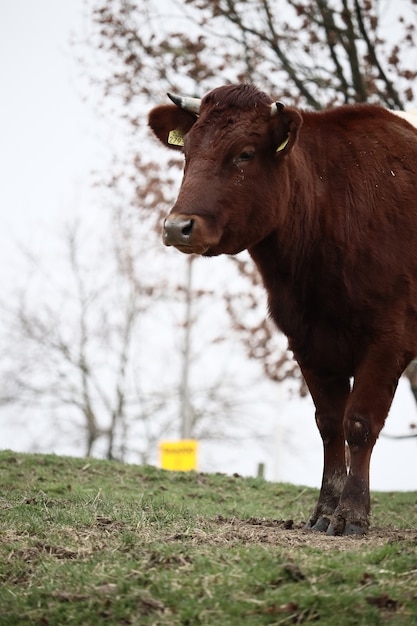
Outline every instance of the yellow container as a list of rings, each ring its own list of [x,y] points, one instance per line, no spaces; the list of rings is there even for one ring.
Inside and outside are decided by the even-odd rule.
[[[188,471],[197,470],[198,465],[197,461],[198,451],[198,440],[189,440],[167,441],[163,441],[159,443],[159,464],[162,469],[174,471]]]

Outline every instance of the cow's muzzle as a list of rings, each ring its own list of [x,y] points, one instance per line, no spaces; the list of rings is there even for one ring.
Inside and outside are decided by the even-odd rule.
[[[191,215],[171,213],[165,220],[163,230],[163,243],[168,246],[173,246],[182,252],[190,254],[204,254],[210,249],[218,245],[223,231],[211,225],[207,220],[196,214]]]
[[[179,247],[191,245],[192,232],[194,227],[194,220],[191,218],[175,217],[165,219],[163,234],[163,240],[165,245]]]

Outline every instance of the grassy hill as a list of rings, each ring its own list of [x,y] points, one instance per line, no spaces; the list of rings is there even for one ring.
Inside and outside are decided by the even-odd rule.
[[[314,505],[317,494],[316,490],[232,476],[165,472],[152,467],[142,467],[111,462],[40,455],[26,455],[0,451],[0,626],[33,625],[204,625],[223,626],[297,624],[344,625],[417,624],[417,493],[374,493],[372,529],[366,538],[334,538],[304,531],[302,527]]]

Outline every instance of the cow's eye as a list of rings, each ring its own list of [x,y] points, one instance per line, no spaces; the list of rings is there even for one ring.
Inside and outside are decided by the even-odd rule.
[[[241,152],[238,158],[239,161],[248,161],[254,158],[255,154],[255,152],[251,150],[246,150],[242,152]]]

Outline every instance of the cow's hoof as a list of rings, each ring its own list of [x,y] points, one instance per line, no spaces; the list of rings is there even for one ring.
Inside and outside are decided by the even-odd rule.
[[[311,521],[306,524],[305,529],[310,530],[316,532],[326,532],[329,526],[330,522],[329,518],[325,517],[319,517],[312,525]]]
[[[343,535],[346,536],[353,535],[357,536],[361,536],[366,535],[368,531],[368,527],[353,523],[347,523],[344,530]]]
[[[327,529],[326,534],[330,536],[363,536],[367,534],[368,528],[367,526],[364,526],[357,523],[346,522],[344,521],[338,520],[336,524],[330,523]]]

